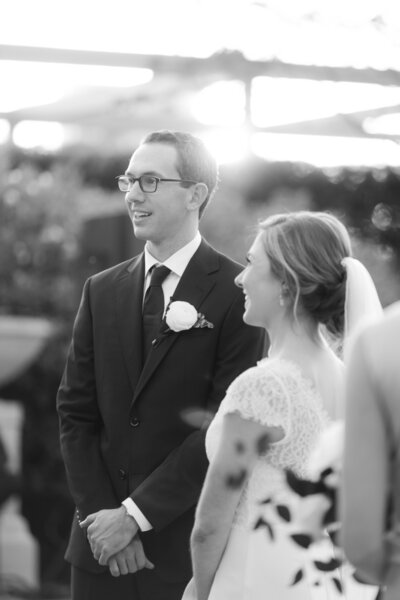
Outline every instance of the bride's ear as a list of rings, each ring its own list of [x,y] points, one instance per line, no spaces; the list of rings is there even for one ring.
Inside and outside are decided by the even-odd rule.
[[[289,289],[286,283],[285,282],[281,282],[281,288],[279,296],[279,305],[282,307],[286,306],[287,304],[288,299],[289,295]]]

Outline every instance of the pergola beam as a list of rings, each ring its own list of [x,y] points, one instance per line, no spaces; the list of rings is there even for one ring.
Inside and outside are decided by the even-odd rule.
[[[65,49],[0,44],[0,60],[29,61],[126,67],[148,68],[161,73],[171,72],[188,76],[206,73],[217,73],[225,77],[246,80],[259,76],[280,77],[364,83],[377,83],[383,85],[400,85],[400,72],[392,69],[384,70],[379,70],[371,68],[359,69],[351,67],[340,67],[290,64],[275,60],[248,60],[238,51],[222,51],[205,58],[112,52]]]

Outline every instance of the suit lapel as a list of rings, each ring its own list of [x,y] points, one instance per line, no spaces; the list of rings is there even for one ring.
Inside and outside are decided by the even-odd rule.
[[[202,302],[207,297],[214,285],[214,279],[208,275],[219,269],[219,261],[217,253],[203,240],[199,248],[190,261],[180,280],[178,285],[170,301],[184,301],[193,305],[200,312]],[[170,332],[159,337],[158,342],[150,351],[146,362],[141,373],[134,395],[133,402],[135,401],[154,372],[174,344],[180,334],[175,332]]]
[[[117,318],[119,333],[125,364],[133,391],[137,384],[140,374],[142,366],[142,313],[144,270],[144,263],[143,254],[132,261],[129,267],[123,271],[117,281],[115,290],[116,296]]]

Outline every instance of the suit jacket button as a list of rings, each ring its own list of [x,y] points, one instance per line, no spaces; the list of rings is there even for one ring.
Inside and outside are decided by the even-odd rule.
[[[121,479],[124,480],[127,478],[127,474],[125,470],[121,469],[119,469],[118,472]]]
[[[130,418],[130,426],[133,427],[138,427],[140,423],[139,419],[135,416]]]

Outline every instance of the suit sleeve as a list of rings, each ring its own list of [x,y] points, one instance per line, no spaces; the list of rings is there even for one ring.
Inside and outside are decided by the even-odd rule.
[[[100,453],[100,439],[102,422],[97,403],[94,358],[92,317],[90,307],[90,279],[85,284],[81,302],[74,325],[71,343],[64,372],[57,397],[57,408],[59,416],[61,449],[66,468],[69,487],[78,510],[79,517],[83,519],[90,513],[103,508],[111,508],[119,505]]]
[[[205,451],[205,430],[203,429],[188,436],[183,443],[173,451],[155,471],[132,493],[131,497],[156,530],[162,529],[196,504],[198,499],[208,466],[208,462]],[[213,379],[208,399],[208,410],[214,414],[233,379],[260,359],[265,351],[265,334],[264,330],[246,325],[243,321],[243,294],[238,290],[223,322],[219,339]]]

